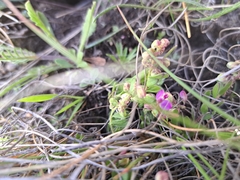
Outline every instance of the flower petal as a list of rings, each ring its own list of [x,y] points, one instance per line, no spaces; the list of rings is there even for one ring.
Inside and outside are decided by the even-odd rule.
[[[188,100],[187,99],[187,95],[185,91],[183,89],[179,94],[180,98],[184,101]]]
[[[170,110],[172,107],[172,103],[171,102],[167,100],[164,100],[160,103],[160,107],[165,110]]]
[[[156,95],[156,100],[159,104],[160,103],[164,100],[165,91],[162,89],[159,91],[158,92]]]

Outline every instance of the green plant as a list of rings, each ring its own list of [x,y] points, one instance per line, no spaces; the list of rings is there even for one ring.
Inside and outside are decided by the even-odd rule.
[[[84,48],[89,38],[94,32],[96,27],[96,23],[93,18],[93,14],[95,9],[96,4],[95,0],[93,3],[92,8],[88,10],[82,27],[82,31],[79,48],[76,52],[71,49],[65,48],[56,38],[48,20],[44,14],[38,11],[34,10],[29,0],[25,3],[25,7],[30,20],[38,27],[36,27],[23,16],[20,13],[14,6],[8,6],[12,8],[11,9],[18,17],[21,20],[35,33],[52,47],[54,48],[66,58],[59,58],[54,59],[54,63],[50,63],[47,65],[35,67],[31,69],[23,76],[18,78],[12,82],[7,84],[0,92],[0,97],[4,96],[7,93],[15,88],[19,88],[23,86],[36,78],[40,75],[48,74],[55,71],[60,69],[73,68],[75,67],[80,68],[87,68],[88,64],[83,60]],[[29,61],[36,61],[40,58],[34,53],[24,49],[16,47],[10,47],[3,45],[0,48],[0,61],[10,61],[16,63],[25,63]],[[18,101],[25,102],[43,102],[49,100],[56,96],[50,95],[37,95],[23,98]],[[75,101],[67,105],[58,112],[57,115],[76,105],[74,110],[75,114],[82,103],[82,97],[80,97]],[[68,121],[70,122],[74,116],[74,112]],[[68,58],[73,63],[70,63],[64,59]],[[10,4],[7,1],[4,2],[8,5]]]
[[[67,123],[66,124],[67,127],[71,122],[77,112],[83,103],[84,101],[84,97],[76,96],[62,95],[60,96],[56,94],[42,94],[40,95],[36,95],[30,96],[23,98],[19,99],[18,102],[27,102],[25,103],[43,102],[51,100],[58,97],[59,98],[69,98],[74,100],[74,101],[64,106],[64,107],[57,111],[55,115],[58,115],[65,112],[71,108],[73,108],[73,110],[70,117],[69,118]]]
[[[111,109],[109,126],[112,132],[115,132],[126,128],[127,124],[127,119],[129,118],[128,105],[134,102],[138,104],[138,107],[142,107],[147,106],[154,112],[155,108],[150,108],[156,104],[154,94],[160,90],[162,85],[164,81],[168,76],[167,74],[163,73],[156,67],[154,62],[147,52],[142,53],[142,64],[145,69],[137,74],[137,75],[131,78],[126,79],[120,84],[115,85],[110,96],[109,95],[110,109]],[[156,56],[162,54],[167,46],[169,45],[169,42],[166,38],[161,40],[155,40],[149,49]],[[166,58],[160,62],[170,65],[170,63]],[[137,78],[139,83],[137,85]],[[120,46],[121,50],[123,48]]]
[[[115,56],[111,54],[105,54],[115,62],[120,62],[121,64],[125,64],[131,62],[136,56],[137,48],[135,48],[130,51],[129,50],[127,47],[123,47],[122,43],[118,42],[115,43],[116,51],[116,56]]]

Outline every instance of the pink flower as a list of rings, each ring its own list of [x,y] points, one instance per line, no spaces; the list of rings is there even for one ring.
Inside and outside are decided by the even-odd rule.
[[[167,95],[163,89],[161,89],[156,95],[156,100],[159,104],[160,103],[164,100],[168,98],[168,93]]]
[[[167,100],[164,100],[159,104],[162,109],[166,110],[170,110],[172,107],[172,103],[171,102]]]
[[[166,93],[162,88],[156,95],[156,100],[160,107],[165,110],[170,110],[172,107],[172,102],[168,100],[170,100],[172,98],[170,93]]]
[[[183,89],[179,94],[180,98],[185,102],[187,101],[187,95],[185,91]]]

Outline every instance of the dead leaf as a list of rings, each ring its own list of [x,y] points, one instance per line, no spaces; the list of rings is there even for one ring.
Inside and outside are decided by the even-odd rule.
[[[97,56],[98,57],[94,57],[84,58],[84,60],[88,62],[97,66],[105,66],[106,62],[106,59],[105,59],[101,57]]]

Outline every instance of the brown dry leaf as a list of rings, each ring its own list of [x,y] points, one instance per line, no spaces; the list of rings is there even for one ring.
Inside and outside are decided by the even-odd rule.
[[[106,63],[106,59],[105,59],[101,57],[97,56],[98,57],[94,57],[84,58],[84,60],[88,62],[97,66],[104,66]]]

